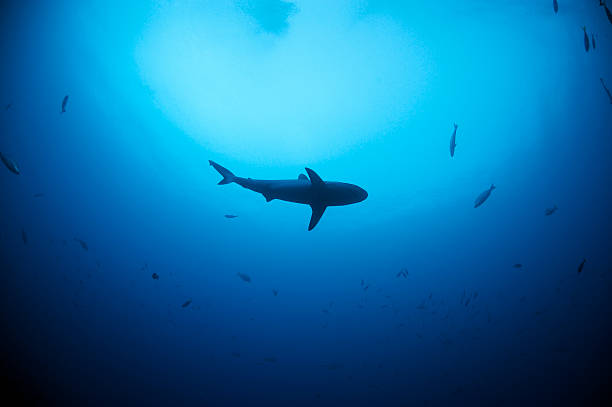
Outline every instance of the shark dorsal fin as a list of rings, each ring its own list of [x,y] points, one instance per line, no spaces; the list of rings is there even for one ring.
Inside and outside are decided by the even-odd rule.
[[[312,213],[312,214],[308,228],[309,231],[313,229],[317,224],[321,218],[326,208],[326,206],[322,205],[311,205]]]
[[[310,178],[310,181],[313,186],[323,186],[324,182],[319,175],[309,168],[305,168]]]
[[[303,174],[299,174],[298,179],[298,180],[302,180],[309,181],[308,177],[307,176]]]

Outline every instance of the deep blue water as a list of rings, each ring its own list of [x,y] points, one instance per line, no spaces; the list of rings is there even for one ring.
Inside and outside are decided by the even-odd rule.
[[[604,405],[611,377],[612,207],[612,105],[599,79],[612,89],[612,26],[598,0],[560,1],[558,14],[549,0],[404,2],[387,0],[369,1],[68,1],[3,1],[0,14],[0,151],[18,165],[19,176],[0,165],[1,370],[5,397],[18,396],[21,405],[361,406]],[[294,179],[309,166],[325,180],[355,183],[369,192],[364,203],[327,209],[316,229],[307,232],[310,207],[264,198],[235,184],[218,186],[221,177],[207,162],[212,159],[241,176],[264,179]],[[474,209],[474,199],[493,183],[496,187],[484,204]],[[454,158],[448,150],[454,122],[458,124]],[[585,52],[583,25],[589,36],[590,51]],[[60,113],[63,96],[69,95],[65,113]],[[547,217],[544,211],[557,205],[558,211]]]

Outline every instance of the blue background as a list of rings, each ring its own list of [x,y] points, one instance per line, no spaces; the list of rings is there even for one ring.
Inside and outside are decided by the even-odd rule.
[[[0,111],[0,151],[19,163],[20,176],[0,167],[0,280],[2,318],[2,378],[23,401],[66,405],[516,405],[589,403],[605,398],[610,375],[611,269],[612,106],[598,78],[612,87],[612,26],[597,1],[562,1],[557,15],[550,1],[294,1],[57,1],[3,2],[0,18],[0,105],[11,107]],[[207,164],[211,158],[243,177],[294,179],[308,165],[325,180],[352,182],[368,190],[368,200],[355,205],[328,209],[315,230],[307,232],[310,207],[265,199],[236,185],[216,186],[221,177]],[[475,210],[473,200],[492,183],[497,186],[488,201]],[[597,48],[584,52],[582,26],[595,35]],[[458,124],[456,157],[450,158],[449,143],[454,121]],[[67,113],[60,114],[61,100],[68,93]],[[543,211],[555,204],[560,209],[550,217]],[[238,278],[238,272],[251,276],[250,284]],[[582,258],[587,258],[582,274],[576,273]],[[395,277],[404,268],[408,278]]]

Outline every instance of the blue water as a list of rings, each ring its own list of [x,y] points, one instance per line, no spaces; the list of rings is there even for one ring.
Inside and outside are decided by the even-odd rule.
[[[551,1],[277,1],[55,1],[3,2],[0,17],[0,151],[19,165],[19,176],[0,165],[2,380],[23,405],[359,406],[550,405],[596,405],[608,396],[611,372],[612,208],[612,106],[598,78],[612,88],[612,26],[596,0],[561,1],[556,15]],[[221,177],[207,162],[212,159],[240,176],[264,179],[294,179],[309,166],[325,180],[355,183],[369,192],[365,202],[327,210],[315,230],[307,232],[310,207],[264,198],[235,184],[218,186]],[[483,205],[474,209],[474,199],[492,184],[497,187]],[[595,35],[596,46],[585,53],[582,26]],[[454,158],[448,150],[454,122],[458,124]],[[69,95],[65,113],[60,113],[63,96]],[[560,209],[546,217],[545,210],[556,205]]]

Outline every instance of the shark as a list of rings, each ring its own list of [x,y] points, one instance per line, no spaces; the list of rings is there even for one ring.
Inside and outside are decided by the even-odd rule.
[[[324,181],[316,172],[309,168],[305,168],[308,175],[300,174],[297,179],[283,180],[262,180],[239,177],[235,175],[230,171],[210,159],[209,164],[224,178],[217,185],[235,183],[245,188],[262,194],[267,202],[277,199],[290,202],[309,205],[312,209],[312,213],[308,227],[309,232],[316,226],[323,215],[328,206],[343,206],[362,202],[368,197],[368,193],[362,188],[356,185],[342,182]]]

